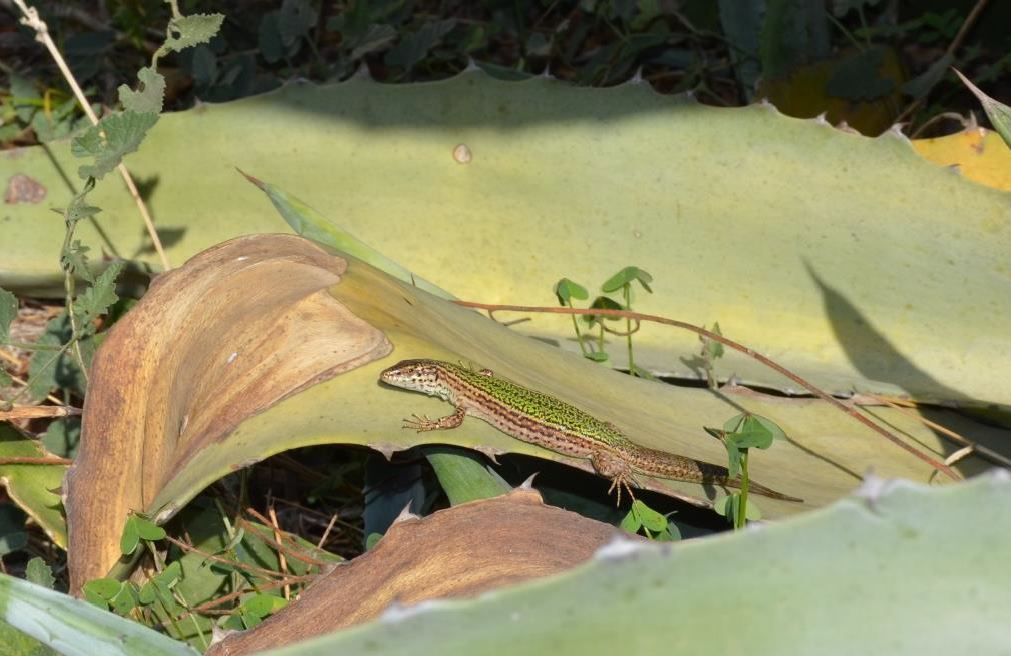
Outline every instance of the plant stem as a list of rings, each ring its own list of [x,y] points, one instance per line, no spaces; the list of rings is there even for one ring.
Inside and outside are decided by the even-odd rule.
[[[741,481],[740,502],[738,508],[738,515],[735,522],[735,529],[743,529],[746,523],[746,514],[748,494],[748,484],[749,480],[748,469],[748,449],[741,449]]]
[[[626,317],[626,326],[629,369],[629,374],[636,377],[636,368],[634,362],[632,340],[631,318]],[[627,282],[624,286],[624,292],[625,308],[630,311],[631,293],[631,284]]]
[[[64,242],[61,251],[60,263],[64,273],[65,299],[66,310],[71,329],[71,338],[69,344],[72,344],[73,353],[82,374],[86,386],[89,381],[87,369],[80,346],[81,333],[78,324],[74,304],[76,280],[74,267],[71,260],[68,256],[71,250],[78,220],[72,220],[70,207],[64,210],[65,222],[66,226]],[[93,179],[89,179],[89,183],[85,186],[86,194],[93,186]]]
[[[583,356],[586,357],[588,354],[578,324],[577,318],[575,314],[572,314],[571,317],[573,325],[574,330],[577,336],[577,341],[581,350]],[[573,306],[571,300],[569,300],[568,307],[572,308]]]

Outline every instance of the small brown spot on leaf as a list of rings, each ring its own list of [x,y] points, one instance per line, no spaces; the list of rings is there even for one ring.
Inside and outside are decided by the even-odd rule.
[[[7,187],[4,196],[4,200],[6,204],[15,204],[24,202],[33,203],[39,203],[45,198],[47,191],[46,187],[27,175],[21,174],[15,174],[9,178]]]

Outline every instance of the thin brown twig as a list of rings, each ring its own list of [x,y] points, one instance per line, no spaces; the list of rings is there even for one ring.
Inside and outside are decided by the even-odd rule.
[[[167,541],[177,546],[184,551],[197,554],[209,560],[234,567],[256,575],[268,578],[275,578],[282,575],[275,571],[250,565],[244,563],[206,552],[190,544],[170,536],[165,536]]]
[[[845,404],[776,362],[746,346],[724,336],[692,324],[659,316],[621,310],[606,309],[533,306],[490,304],[458,300],[453,302],[460,306],[486,310],[610,316],[633,318],[673,326],[696,333],[747,355],[803,387],[818,397],[908,452],[932,467],[944,473],[954,480],[960,480],[954,471],[943,463],[919,451],[871,420],[855,409]]]
[[[0,465],[14,465],[18,464],[25,465],[72,465],[74,461],[70,459],[54,456],[45,456],[43,457],[4,457],[0,458]]]
[[[308,508],[296,502],[285,499],[275,497],[274,502],[294,508],[307,515],[315,515],[321,518],[327,518],[327,514],[311,508]],[[332,515],[337,517],[336,523],[346,529],[362,534],[362,528],[340,518],[339,513]],[[357,513],[352,516],[358,516]]]
[[[334,525],[338,518],[338,516],[335,512],[331,517],[331,518],[324,532],[321,537],[316,546],[317,549],[322,550],[331,531]]]
[[[306,583],[310,582],[316,578],[315,576],[291,576],[286,579],[262,583],[255,586],[245,587],[236,590],[230,593],[215,598],[186,611],[176,619],[180,621],[194,614],[203,614],[223,604],[236,599],[249,592],[250,588],[258,592],[296,583]],[[170,620],[165,620],[159,626],[165,627]]]
[[[274,540],[268,537],[258,530],[260,528],[247,520],[241,518],[239,523],[254,532],[257,537],[276,549],[282,549],[291,557],[313,566],[324,567],[328,566],[330,563],[307,556],[299,552],[280,542]],[[269,521],[252,508],[247,508],[247,512],[255,516],[264,526],[269,526]]]
[[[268,510],[270,525],[273,530],[275,540],[282,545],[282,533],[277,520],[276,512],[273,505],[269,505]],[[286,575],[289,573],[286,557],[283,549],[277,549],[279,571]],[[291,591],[290,586],[286,585],[283,590],[284,598],[289,601],[291,597]]]
[[[11,380],[21,386],[22,390],[28,388],[28,381],[15,374],[8,374]],[[52,394],[45,395],[45,399],[58,405],[63,405],[63,401]],[[0,354],[5,352],[0,348]]]
[[[0,411],[0,421],[8,421],[41,418],[76,416],[82,413],[81,409],[70,406],[56,405],[58,406],[43,405],[39,406],[16,406],[12,409],[8,411]]]
[[[898,411],[903,414],[919,421],[930,428],[946,436],[955,442],[962,445],[1000,465],[1011,468],[1011,460],[999,453],[968,439],[954,431],[934,422],[883,396],[871,393],[862,394]]]

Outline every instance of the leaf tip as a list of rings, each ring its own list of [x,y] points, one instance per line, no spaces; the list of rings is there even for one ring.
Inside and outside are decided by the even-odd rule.
[[[235,167],[236,171],[250,182],[259,188],[264,191],[266,186],[264,182],[253,176],[246,173],[237,167]]]

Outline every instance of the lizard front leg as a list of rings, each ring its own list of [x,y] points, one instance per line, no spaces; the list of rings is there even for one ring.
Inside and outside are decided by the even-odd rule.
[[[616,505],[620,506],[622,487],[628,492],[630,498],[634,501],[635,497],[630,484],[635,482],[634,471],[630,465],[622,459],[599,449],[591,457],[591,463],[598,474],[611,480],[612,484],[608,491],[609,495],[612,491],[617,491]]]
[[[458,406],[452,414],[436,419],[432,419],[426,416],[412,415],[413,419],[404,419],[403,427],[415,429],[418,432],[437,430],[451,429],[460,426],[463,421],[466,413],[462,407]]]

